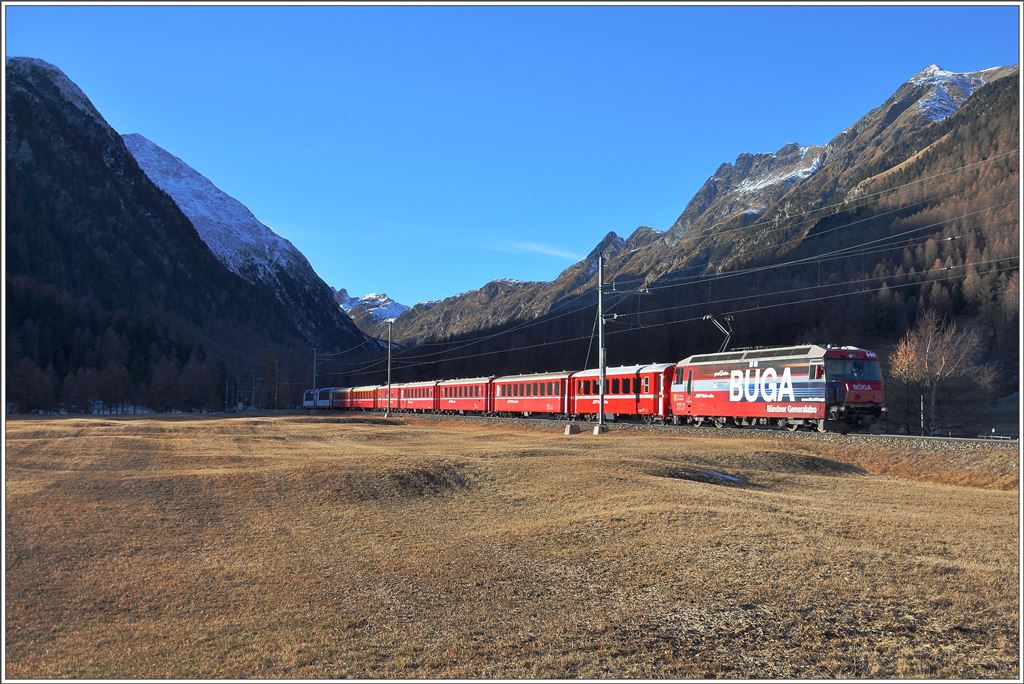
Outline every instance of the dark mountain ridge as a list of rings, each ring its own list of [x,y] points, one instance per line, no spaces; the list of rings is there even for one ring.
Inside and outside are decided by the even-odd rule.
[[[223,406],[223,380],[279,357],[287,374],[297,377],[306,346],[317,343],[334,348],[356,344],[366,338],[349,323],[311,338],[298,329],[273,293],[233,274],[215,258],[173,200],[153,184],[86,96],[57,68],[36,58],[7,59],[6,124],[7,128],[6,243],[7,363],[9,398],[21,408],[50,404],[62,388],[97,395],[101,378],[109,380],[107,399],[153,405]],[[194,377],[191,400],[186,403],[181,375],[189,371]]]

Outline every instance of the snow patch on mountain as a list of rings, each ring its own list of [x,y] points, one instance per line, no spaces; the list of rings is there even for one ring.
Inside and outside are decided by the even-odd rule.
[[[927,97],[918,102],[917,111],[924,118],[930,121],[940,121],[955,113],[963,102],[971,96],[976,89],[986,83],[985,79],[977,74],[982,72],[968,73],[958,73],[945,70],[934,64],[927,67],[909,81],[914,85],[929,85],[934,87]]]
[[[788,170],[754,179],[745,179],[736,189],[742,193],[748,193],[781,183],[792,184],[813,175],[819,168],[823,155],[818,155],[809,166],[792,170]],[[801,160],[805,157],[807,151],[801,147]]]
[[[148,177],[171,197],[193,224],[200,236],[219,260],[232,271],[252,282],[269,280],[277,271],[287,269],[306,260],[304,256],[287,240],[281,237],[260,221],[240,202],[222,191],[206,178],[183,161],[139,134],[127,134],[122,136],[127,147]]]

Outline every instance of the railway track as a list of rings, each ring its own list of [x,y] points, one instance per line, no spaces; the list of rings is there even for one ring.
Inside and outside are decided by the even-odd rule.
[[[856,441],[860,443],[875,441],[888,445],[905,445],[911,448],[941,449],[943,445],[961,449],[971,449],[975,447],[1012,449],[1017,451],[1020,443],[1018,439],[1003,439],[960,437],[922,436],[880,433],[849,433],[806,431],[788,431],[766,426],[728,427],[720,428],[685,425],[677,426],[665,424],[617,421],[606,423],[608,431],[636,431],[721,438],[748,438],[754,435],[771,439],[810,441],[837,443]],[[571,421],[537,417],[509,417],[423,413],[392,412],[391,417],[398,420],[405,419],[466,422],[477,422],[489,424],[507,424],[547,430],[561,431],[567,425],[577,425],[582,432],[588,432],[596,423],[592,421]],[[329,415],[357,415],[349,412],[335,413]],[[383,412],[372,412],[371,415],[383,416]]]

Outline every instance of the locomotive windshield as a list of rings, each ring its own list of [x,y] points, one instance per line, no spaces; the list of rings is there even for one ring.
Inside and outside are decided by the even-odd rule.
[[[881,381],[881,375],[878,360],[838,359],[825,359],[825,365],[826,379],[831,380],[850,380]]]

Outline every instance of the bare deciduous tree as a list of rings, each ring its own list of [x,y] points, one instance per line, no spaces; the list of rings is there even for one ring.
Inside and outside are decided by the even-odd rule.
[[[928,408],[926,419],[929,435],[936,432],[937,403],[939,387],[943,382],[952,378],[964,378],[983,388],[991,388],[995,380],[995,370],[988,365],[977,361],[983,341],[977,331],[959,328],[955,323],[949,323],[934,310],[930,309],[922,314],[914,328],[908,330],[899,343],[890,360],[890,369],[893,376],[907,383],[920,386],[928,395]]]

